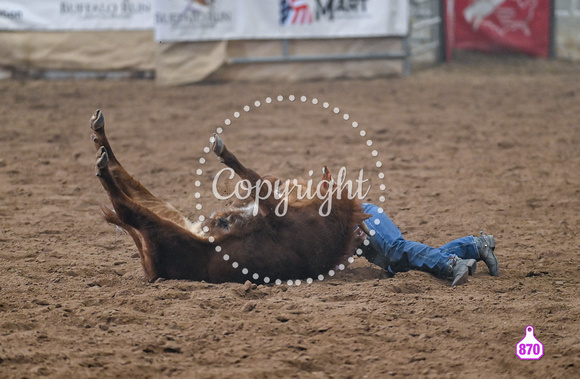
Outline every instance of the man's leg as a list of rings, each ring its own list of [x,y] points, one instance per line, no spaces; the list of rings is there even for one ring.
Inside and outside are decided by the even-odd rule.
[[[461,252],[462,246],[469,246],[469,241],[455,241],[438,249],[421,243],[405,240],[398,228],[378,206],[365,203],[363,207],[365,212],[373,216],[365,221],[371,233],[367,247],[362,247],[364,256],[371,262],[392,273],[407,271],[411,269],[426,271],[441,277],[453,277],[454,285],[464,283],[467,278],[467,272],[472,273],[475,269],[475,261],[461,259],[457,252]]]
[[[483,260],[489,270],[491,276],[498,276],[499,271],[497,258],[494,252],[495,248],[495,239],[493,235],[485,235],[481,232],[482,237],[477,237],[469,236],[460,238],[445,245],[439,248],[440,249],[449,253],[457,255],[460,259],[474,259],[477,261]]]
[[[474,259],[479,260],[479,255],[475,241],[474,236],[467,236],[455,240],[448,243],[438,248],[443,252],[455,255],[462,259]]]

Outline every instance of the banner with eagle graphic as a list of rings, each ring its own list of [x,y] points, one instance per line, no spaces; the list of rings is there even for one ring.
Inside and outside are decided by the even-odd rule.
[[[446,0],[446,12],[447,56],[449,60],[453,48],[491,52],[519,52],[535,56],[548,57],[550,52],[550,39],[551,5],[552,1],[548,0]]]

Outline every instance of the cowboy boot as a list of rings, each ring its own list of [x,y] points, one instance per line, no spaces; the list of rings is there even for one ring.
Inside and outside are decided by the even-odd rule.
[[[467,283],[469,275],[473,275],[476,270],[476,259],[461,259],[457,257],[454,257],[451,262],[450,268],[451,270],[452,287],[466,283]]]
[[[495,246],[495,239],[493,235],[484,235],[482,230],[480,231],[481,237],[474,237],[479,254],[480,258],[487,266],[489,270],[490,275],[494,276],[498,276],[499,273],[498,262],[497,258],[494,252]]]

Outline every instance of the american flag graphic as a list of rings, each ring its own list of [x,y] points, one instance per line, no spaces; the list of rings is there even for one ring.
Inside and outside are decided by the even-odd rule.
[[[280,17],[280,24],[283,25],[308,24],[312,23],[313,19],[312,12],[306,0],[281,0]]]

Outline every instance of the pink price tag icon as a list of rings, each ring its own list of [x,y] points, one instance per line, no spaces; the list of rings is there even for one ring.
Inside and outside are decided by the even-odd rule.
[[[534,326],[528,325],[525,330],[525,337],[521,341],[516,344],[516,354],[520,360],[539,360],[544,354],[544,346],[540,341],[535,338],[534,333]]]

